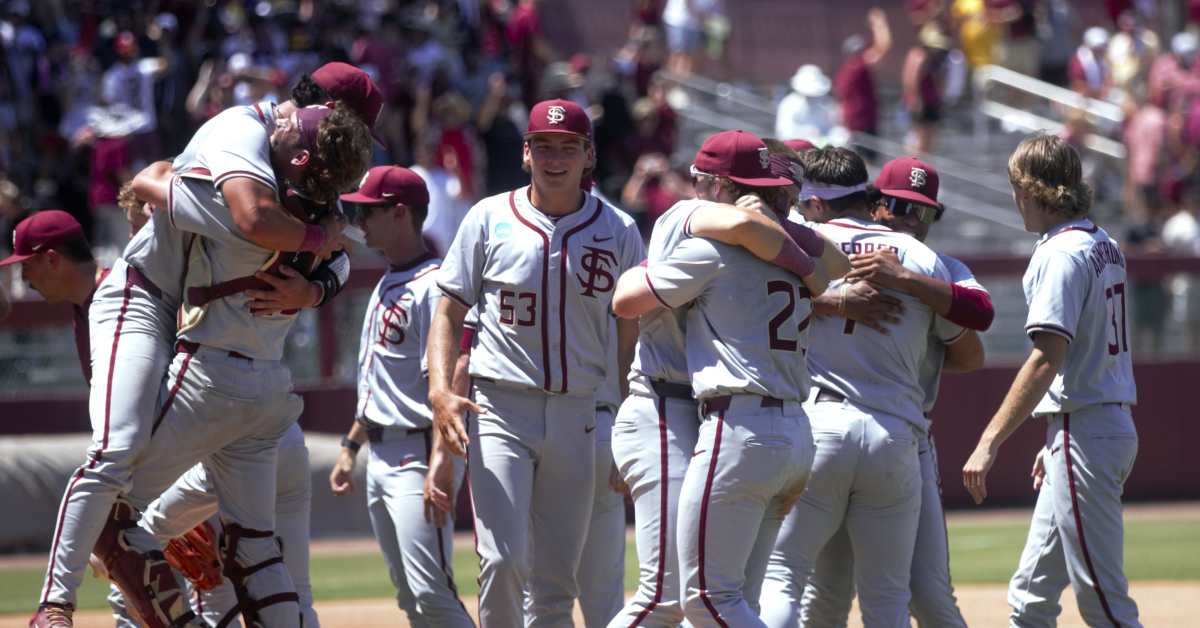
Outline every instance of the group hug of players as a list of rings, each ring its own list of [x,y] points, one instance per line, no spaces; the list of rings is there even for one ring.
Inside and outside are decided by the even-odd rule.
[[[468,212],[446,252],[432,251],[421,233],[430,198],[422,178],[398,165],[366,169],[380,92],[359,69],[334,62],[303,78],[291,101],[230,108],[203,125],[181,155],[140,172],[124,196],[135,233],[112,269],[98,270],[77,223],[62,211],[40,211],[17,226],[12,262],[46,299],[74,303],[81,364],[89,383],[93,442],[63,496],[34,628],[72,627],[76,592],[89,562],[114,582],[110,599],[119,625],[318,626],[308,575],[309,473],[297,397],[282,358],[284,339],[299,310],[324,304],[337,294],[348,272],[338,198],[389,266],[368,303],[361,336],[357,410],[329,482],[335,494],[351,493],[358,450],[369,441],[365,491],[370,519],[404,611],[413,626],[473,626],[451,574],[452,512],[459,487],[468,489],[480,566],[478,622],[495,627],[571,625],[576,599],[587,626],[843,626],[857,593],[866,626],[965,626],[953,594],[930,419],[942,371],[963,372],[983,365],[982,333],[994,318],[990,297],[964,264],[921,243],[943,213],[936,169],[914,157],[893,160],[871,181],[863,159],[850,150],[725,130],[706,139],[691,165],[695,198],[679,202],[656,221],[647,246],[631,218],[588,190],[595,159],[591,122],[578,104],[558,99],[533,106],[521,156],[531,185],[484,199]],[[1117,244],[1088,218],[1091,196],[1074,149],[1054,136],[1036,135],[1021,143],[1008,162],[1015,202],[1028,230],[1041,235],[1024,278],[1032,350],[963,470],[963,482],[979,503],[1000,444],[1030,415],[1046,420],[1047,438],[1032,471],[1040,491],[1024,554],[1009,587],[1012,626],[1054,626],[1068,584],[1088,625],[1140,626],[1122,566],[1121,489],[1136,456],[1135,393],[1125,323],[1125,263]],[[629,601],[623,591],[625,494],[633,501],[640,583]]]

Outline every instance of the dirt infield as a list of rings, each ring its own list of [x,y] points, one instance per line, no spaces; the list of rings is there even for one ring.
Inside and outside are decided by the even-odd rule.
[[[1196,618],[1200,613],[1200,582],[1135,582],[1131,590],[1140,607],[1142,624],[1159,628],[1184,628],[1196,625]],[[365,626],[394,626],[405,627],[409,625],[392,600],[373,599],[369,600],[349,600],[318,603],[317,608],[323,628],[357,628]],[[970,626],[993,626],[1004,625],[1008,611],[1004,585],[965,585],[956,589],[961,607]],[[75,625],[79,628],[110,628],[113,624],[109,615],[101,611],[88,611],[77,615]],[[1058,625],[1062,628],[1084,628],[1085,624],[1079,617],[1073,597],[1068,595],[1063,598],[1063,612]],[[0,615],[0,628],[24,628],[28,615]],[[849,626],[853,628],[862,626],[856,608]],[[464,600],[474,616],[477,601],[472,597]],[[576,626],[582,626],[582,619],[576,610]]]

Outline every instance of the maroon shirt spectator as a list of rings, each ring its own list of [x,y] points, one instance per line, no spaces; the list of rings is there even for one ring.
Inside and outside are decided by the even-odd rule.
[[[540,17],[536,5],[536,0],[522,0],[512,11],[506,26],[507,39],[511,50],[513,66],[521,80],[522,96],[526,104],[538,102],[539,97],[538,90],[542,64],[548,60],[546,45],[543,38]]]
[[[129,177],[131,164],[128,139],[124,137],[112,137],[110,138],[97,138],[93,143],[88,197],[90,207],[94,209],[108,205],[115,205],[121,183]]]
[[[891,46],[891,35],[885,12],[874,7],[867,13],[867,24],[873,37],[869,48],[861,36],[855,35],[847,38],[842,47],[846,58],[834,77],[833,90],[841,109],[841,124],[849,130],[876,134],[878,124],[878,105],[872,71],[872,67],[884,58]]]

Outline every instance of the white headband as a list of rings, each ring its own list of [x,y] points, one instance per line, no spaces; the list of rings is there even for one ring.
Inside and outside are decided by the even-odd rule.
[[[827,184],[815,182],[808,179],[803,179],[799,195],[799,200],[805,201],[817,198],[824,200],[830,200],[840,198],[858,192],[862,192],[866,190],[866,183],[862,183],[852,186],[845,186],[834,184]]]

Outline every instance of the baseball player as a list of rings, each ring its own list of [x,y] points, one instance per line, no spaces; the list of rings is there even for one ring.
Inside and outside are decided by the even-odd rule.
[[[804,360],[811,290],[804,279],[816,265],[808,258],[808,272],[793,274],[759,260],[745,250],[690,237],[677,245],[664,259],[622,276],[615,303],[617,314],[632,317],[660,307],[678,308],[687,305],[686,361],[695,396],[700,402],[703,423],[680,491],[677,530],[677,542],[686,618],[694,626],[761,625],[755,608],[767,553],[784,517],[804,488],[813,453],[812,436],[801,405],[807,391]],[[772,174],[764,143],[750,133],[720,133],[695,163],[696,170],[728,180],[714,183],[732,197],[757,195],[779,221],[785,220],[789,179]],[[760,289],[762,299],[745,298]]]
[[[360,344],[358,402],[355,421],[329,479],[335,495],[349,494],[357,450],[365,440],[371,441],[367,478],[368,513],[397,591],[397,601],[414,626],[474,626],[457,595],[451,567],[453,528],[449,520],[431,526],[423,517],[422,495],[432,443],[425,350],[430,321],[441,295],[434,282],[440,261],[427,250],[420,233],[430,197],[422,179],[409,169],[393,166],[371,168],[358,190],[341,198],[345,202],[358,204],[357,222],[364,228],[368,245],[384,254],[391,265],[369,300]],[[454,471],[456,485],[462,480],[463,466],[460,458]]]
[[[296,315],[291,311],[258,317],[248,306],[249,296],[240,292],[210,300],[203,308],[196,308],[194,290],[209,286],[213,289],[238,278],[251,276],[278,254],[253,244],[241,234],[227,205],[223,203],[212,181],[174,176],[166,213],[180,229],[199,234],[186,276],[189,309],[185,309],[176,354],[169,371],[164,404],[157,417],[154,434],[134,470],[129,502],[141,509],[195,463],[202,461],[221,503],[223,568],[234,587],[246,624],[297,625],[300,620],[297,596],[274,539],[274,478],[278,440],[298,417],[302,404],[292,392],[290,374],[280,361],[284,339]],[[281,178],[309,187],[320,181],[342,186],[365,165],[370,151],[366,125],[340,105],[336,108],[310,107],[298,110],[289,121],[278,124],[270,146]],[[126,529],[123,542],[142,552],[154,551],[159,545],[145,526]],[[323,150],[323,141],[335,141],[341,155]],[[308,169],[313,162],[321,171],[314,181]]]
[[[942,368],[955,372],[967,372],[983,366],[984,350],[975,330],[987,330],[994,315],[989,296],[964,263],[947,255],[937,255],[951,273],[953,284],[907,271],[889,250],[852,258],[855,268],[847,277],[874,282],[878,287],[896,289],[918,297],[938,314],[967,328],[959,339],[948,345],[931,335],[919,376],[924,394],[923,409],[927,417],[935,404]],[[922,484],[921,507],[910,575],[911,613],[922,626],[965,626],[950,583],[948,549],[937,468],[937,457],[931,433],[927,432],[920,437],[918,448]],[[939,179],[936,169],[918,159],[906,157],[886,162],[874,184],[881,194],[874,212],[875,221],[924,242],[932,224],[938,220],[945,209],[936,201]],[[820,552],[815,564],[814,572],[805,589],[800,612],[802,625],[845,626],[853,597],[853,552],[844,523]],[[813,305],[823,315],[836,315],[836,299],[829,299],[822,305]],[[848,312],[847,319],[872,322]]]
[[[579,490],[594,484],[596,390],[607,376],[606,344],[617,341],[622,373],[627,370],[636,336],[636,323],[620,321],[616,338],[611,338],[609,306],[618,275],[642,261],[643,245],[634,223],[580,188],[582,181],[595,162],[590,121],[578,104],[556,99],[536,104],[531,110],[523,158],[531,173],[532,185],[482,200],[467,213],[436,279],[444,295],[433,321],[429,347],[430,394],[434,425],[453,454],[469,454],[470,486],[481,565],[480,618],[482,626],[515,626],[525,623],[522,596],[528,583],[531,616],[528,626],[569,624],[573,601],[579,595],[575,579],[593,503],[592,492]],[[479,303],[479,330],[470,362],[473,402],[453,393],[449,387],[464,316]],[[462,413],[471,410],[471,420],[464,426]]]
[[[95,437],[87,459],[69,482],[58,518],[39,609],[54,606],[55,619],[39,619],[40,609],[30,624],[67,626],[87,558],[100,535],[115,497],[129,488],[130,465],[148,441],[158,406],[158,384],[169,361],[181,298],[186,239],[166,217],[150,220],[150,226],[133,238],[105,283],[97,291],[91,314],[90,333],[99,385],[92,388],[89,406]],[[281,232],[291,234],[281,249],[309,248],[324,253],[335,248],[338,240],[319,227],[308,228],[279,209],[273,195],[274,176],[265,146],[273,124],[268,127],[264,111],[272,111],[270,106],[236,108],[211,120],[197,136],[189,146],[192,156],[204,154],[204,166],[221,179],[221,191],[231,194],[231,212],[242,218],[242,225],[255,225],[255,236],[266,238]],[[130,579],[132,590],[142,590],[142,574],[149,573],[138,557],[127,551],[121,558],[128,565],[119,570],[108,567],[110,577]],[[165,589],[162,604],[134,596],[134,611],[146,621],[167,615],[173,596]],[[337,95],[367,109],[374,103],[376,115],[381,101],[345,90]],[[336,72],[321,79],[331,92],[343,85],[363,86]],[[203,140],[210,137],[221,139],[211,150]],[[165,567],[161,560],[152,557],[150,567]],[[163,193],[155,204],[162,207],[166,199]],[[122,375],[114,376],[118,364]]]
[[[1082,618],[1089,626],[1140,626],[1137,605],[1129,595],[1123,568],[1123,526],[1120,496],[1136,457],[1137,436],[1130,409],[1136,400],[1125,313],[1126,268],[1119,246],[1088,217],[1092,194],[1082,177],[1080,159],[1072,147],[1053,135],[1037,135],[1024,140],[1009,158],[1008,169],[1016,204],[1027,230],[1041,235],[1023,280],[1029,312],[1025,326],[1034,346],[1001,405],[985,429],[963,472],[965,486],[978,504],[986,497],[986,478],[1001,445],[1030,414],[1047,420],[1046,444],[1034,463],[1035,487],[1040,490],[1024,552],[1008,588],[1011,626],[1055,626],[1061,592],[1071,584]]]
[[[763,621],[770,626],[795,626],[803,586],[818,552],[844,522],[856,555],[855,575],[866,625],[902,625],[908,618],[909,576],[921,498],[917,437],[924,430],[923,400],[918,370],[925,356],[930,330],[943,342],[959,338],[962,328],[936,316],[929,307],[911,295],[889,290],[904,306],[886,335],[838,316],[814,318],[807,362],[813,385],[806,407],[816,442],[816,455],[807,489],[785,523],[771,555],[761,597]],[[805,174],[799,198],[809,206],[805,213],[837,217],[817,227],[847,253],[867,253],[879,249],[892,250],[907,270],[948,282],[951,276],[934,253],[914,238],[874,223],[866,193],[867,169],[859,156],[840,147],[811,150],[804,155]],[[840,301],[850,285],[843,279],[829,285]]]

